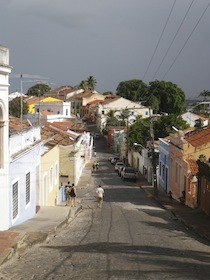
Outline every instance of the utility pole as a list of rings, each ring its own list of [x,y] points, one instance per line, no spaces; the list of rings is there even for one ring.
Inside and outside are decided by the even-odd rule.
[[[153,120],[153,116],[151,117],[150,128],[151,145],[152,156],[152,160],[153,174],[153,184],[154,192],[154,196],[158,197],[157,179],[157,156],[155,152],[154,137]]]

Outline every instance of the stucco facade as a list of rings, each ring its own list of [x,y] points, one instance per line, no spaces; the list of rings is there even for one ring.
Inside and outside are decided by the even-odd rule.
[[[42,153],[41,160],[41,178],[40,199],[40,206],[54,206],[58,204],[61,200],[59,188],[59,149],[58,145],[57,145],[53,147],[48,147],[47,144],[42,148],[43,155]]]
[[[210,157],[210,128],[205,128],[200,130],[192,131],[188,131],[184,133],[183,131],[179,131],[176,133],[170,135],[169,158],[169,187],[173,194],[173,197],[179,199],[182,195],[183,190],[186,196],[185,204],[191,207],[197,207],[198,203],[197,198],[198,191],[197,187],[196,168],[196,162],[202,155],[208,160]]]
[[[169,138],[161,139],[160,137],[159,142],[159,167],[157,175],[158,179],[158,183],[161,188],[166,192],[168,192],[168,180],[169,162],[168,164],[169,158]]]
[[[9,139],[8,112],[8,104],[9,82],[9,73],[11,72],[11,68],[9,65],[9,49],[6,47],[0,45],[0,182],[1,180],[0,189],[0,230],[5,230],[9,228],[10,222],[10,211],[9,213],[10,205],[10,200],[9,181],[8,183],[9,177],[9,154],[8,147]]]

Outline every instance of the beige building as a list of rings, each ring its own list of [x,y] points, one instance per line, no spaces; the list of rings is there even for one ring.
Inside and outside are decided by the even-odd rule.
[[[40,206],[54,206],[58,204],[62,200],[61,195],[59,189],[59,149],[58,145],[53,146],[47,143],[44,143],[46,144],[42,147],[41,164],[41,181],[40,202]]]

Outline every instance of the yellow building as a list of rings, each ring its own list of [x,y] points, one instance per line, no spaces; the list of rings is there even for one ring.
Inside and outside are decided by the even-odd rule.
[[[39,200],[40,202],[40,206],[54,206],[58,204],[61,200],[61,198],[59,188],[59,149],[58,145],[53,146],[49,145],[47,143],[42,147],[41,166],[41,183],[40,196]]]
[[[28,105],[29,110],[28,113],[33,114],[35,113],[35,104],[40,103],[44,103],[49,102],[47,103],[53,102],[51,103],[56,102],[63,102],[62,100],[51,97],[29,97],[26,101]]]

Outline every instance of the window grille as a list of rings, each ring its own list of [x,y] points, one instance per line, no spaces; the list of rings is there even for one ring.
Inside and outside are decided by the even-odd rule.
[[[30,172],[26,174],[26,206],[30,201]]]
[[[12,187],[13,197],[13,219],[15,219],[17,217],[18,213],[18,182],[15,182]]]

